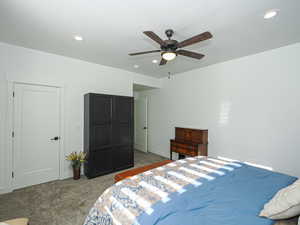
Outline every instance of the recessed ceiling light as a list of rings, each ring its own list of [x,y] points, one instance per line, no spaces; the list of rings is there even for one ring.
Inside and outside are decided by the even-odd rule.
[[[137,69],[138,67],[139,69],[139,65],[134,65],[133,67]]]
[[[82,41],[83,40],[82,36],[76,35],[75,34],[74,39],[77,41]]]
[[[153,61],[152,59],[152,63],[154,63],[154,64],[158,63],[158,60],[154,59]]]
[[[268,11],[267,11],[264,16],[264,19],[270,19],[276,16],[277,15],[279,10],[275,9],[273,9]]]

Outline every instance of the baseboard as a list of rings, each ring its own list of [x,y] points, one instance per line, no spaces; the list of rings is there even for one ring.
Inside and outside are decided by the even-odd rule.
[[[134,144],[134,149],[141,151],[141,152],[145,152],[145,151],[141,150],[141,149],[143,149],[143,146],[137,144]],[[146,152],[147,152],[147,151]]]
[[[150,149],[148,149],[148,152],[161,156],[167,158],[168,158],[171,156],[167,153],[163,153],[154,151]]]
[[[9,193],[13,191],[11,188],[3,188],[1,189],[0,190],[0,194],[4,194]]]

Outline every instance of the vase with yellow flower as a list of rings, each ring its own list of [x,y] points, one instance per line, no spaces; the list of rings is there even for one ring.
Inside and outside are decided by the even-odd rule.
[[[80,179],[81,169],[82,164],[86,161],[86,153],[85,153],[81,151],[79,152],[73,152],[66,156],[66,160],[70,161],[73,169],[73,179],[75,180]]]

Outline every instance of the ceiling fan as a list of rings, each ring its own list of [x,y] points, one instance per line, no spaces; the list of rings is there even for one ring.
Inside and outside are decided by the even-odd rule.
[[[168,38],[167,40],[163,40],[157,35],[154,32],[150,31],[144,31],[143,33],[153,40],[159,44],[160,44],[160,50],[145,51],[145,52],[130,53],[129,55],[132,56],[151,53],[161,52],[162,59],[161,60],[159,65],[164,65],[169,61],[175,59],[177,55],[182,55],[188,57],[190,57],[201,60],[204,56],[203,54],[181,49],[180,48],[188,46],[202,41],[207,40],[213,37],[211,33],[209,32],[205,32],[180,42],[176,40],[171,39],[174,33],[173,29],[169,29],[165,31],[165,33]]]

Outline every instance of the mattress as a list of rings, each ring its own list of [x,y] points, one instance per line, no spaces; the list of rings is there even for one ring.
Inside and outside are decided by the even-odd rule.
[[[99,198],[90,211],[85,221],[84,225],[109,225],[113,224],[118,225],[182,225],[186,224],[191,225],[197,225],[201,224],[206,225],[274,225],[274,221],[264,218],[258,216],[265,203],[275,195],[277,191],[289,185],[294,182],[296,178],[284,174],[278,173],[248,165],[241,162],[233,162],[217,159],[199,156],[176,161],[163,166],[143,173],[119,182],[106,190]]]

